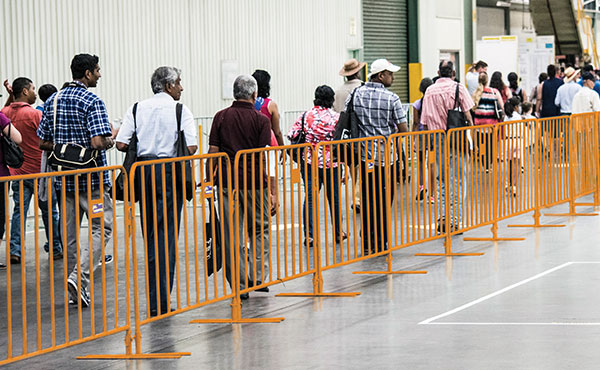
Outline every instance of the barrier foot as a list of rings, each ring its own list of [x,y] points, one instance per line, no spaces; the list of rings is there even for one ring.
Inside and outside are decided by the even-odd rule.
[[[591,202],[593,203],[576,203],[573,205],[578,206],[598,206],[598,204]]]
[[[526,228],[524,227],[530,228],[528,227],[535,228],[560,227],[564,227],[567,225],[561,224],[544,224],[546,225],[538,224],[517,224],[513,225],[507,225],[507,227],[521,227]]]
[[[420,271],[354,271],[353,274],[382,274],[386,275],[401,274],[427,274],[428,272],[429,271],[422,270]]]
[[[485,254],[483,253],[418,253],[414,255],[417,256],[444,256],[448,257],[459,256],[481,256]]]
[[[137,354],[117,354],[95,355],[78,356],[76,359],[81,360],[117,360],[140,359],[178,359],[184,356],[191,356],[191,352],[174,352],[170,353],[159,353]]]
[[[544,216],[555,216],[559,217],[570,216],[598,216],[598,213],[581,213],[571,212],[569,213],[545,213]]]
[[[192,320],[188,323],[195,324],[232,324],[255,323],[279,323],[285,319],[284,317],[277,317],[273,318],[252,318],[230,319],[200,319]]]
[[[284,293],[276,294],[275,297],[353,297],[357,296],[361,294],[361,292],[341,292],[337,293],[333,292],[328,292],[330,293],[324,292],[326,293]]]
[[[467,237],[462,239],[464,240],[462,241],[494,241],[492,242],[499,241],[523,241],[527,239],[525,238],[505,238],[501,237],[481,238],[471,238]]]

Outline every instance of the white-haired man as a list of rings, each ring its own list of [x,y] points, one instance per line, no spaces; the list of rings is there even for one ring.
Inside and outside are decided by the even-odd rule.
[[[239,241],[239,273],[240,289],[260,284],[267,279],[269,251],[269,227],[270,209],[269,204],[273,205],[275,201],[274,196],[269,196],[267,184],[268,176],[263,169],[267,168],[257,160],[251,161],[250,156],[247,161],[240,161],[239,174],[240,179],[238,185],[231,179],[232,189],[227,189],[227,180],[224,172],[221,185],[223,209],[222,221],[227,231],[232,220],[227,207],[234,188],[238,192],[239,206],[237,216],[239,221],[234,225],[239,228],[234,230]],[[209,139],[209,153],[225,152],[233,165],[237,151],[265,147],[270,144],[271,134],[271,126],[268,118],[253,108],[257,97],[257,81],[250,75],[241,75],[236,78],[233,88],[235,100],[230,107],[215,113]],[[230,248],[230,234],[226,232],[224,236],[225,257],[224,264],[228,281],[231,283]],[[244,219],[245,214],[247,218],[246,223],[248,234],[252,236],[250,241],[257,244],[250,247],[250,260],[247,276],[246,271]],[[240,298],[247,299],[249,294],[243,293]],[[267,291],[266,287],[260,291]],[[248,278],[248,286],[245,285]]]
[[[174,281],[175,264],[177,257],[175,244],[182,220],[181,215],[183,204],[183,192],[182,187],[173,190],[173,167],[169,164],[145,165],[142,181],[145,187],[145,198],[140,201],[143,235],[146,242],[147,254],[150,316],[168,313],[170,306],[170,294]],[[145,161],[163,158],[172,158],[177,156],[176,145],[178,122],[184,133],[189,154],[196,153],[197,145],[188,145],[197,143],[197,132],[191,111],[179,102],[183,89],[181,82],[181,71],[173,67],[159,67],[152,75],[151,84],[154,94],[151,98],[138,102],[128,109],[116,139],[118,151],[126,151],[135,131],[138,139],[137,150],[137,161]],[[135,177],[142,176],[141,166],[136,172]],[[156,284],[159,280],[159,294],[157,294]],[[156,276],[156,262],[158,258],[158,272]],[[165,246],[165,233],[169,242]],[[169,275],[167,277],[167,255]]]

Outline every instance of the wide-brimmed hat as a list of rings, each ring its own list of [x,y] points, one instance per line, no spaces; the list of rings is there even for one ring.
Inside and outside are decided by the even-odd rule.
[[[347,60],[342,68],[339,72],[339,75],[344,76],[351,76],[355,74],[361,70],[365,66],[365,62],[360,62],[353,58],[348,60]]]
[[[576,70],[572,67],[569,67],[565,70],[564,75],[565,73],[564,82],[567,83],[571,81],[579,74],[580,70]]]
[[[386,59],[376,59],[371,65],[371,69],[369,74],[368,77],[370,77],[384,71],[396,72],[400,70],[400,67],[393,64]]]

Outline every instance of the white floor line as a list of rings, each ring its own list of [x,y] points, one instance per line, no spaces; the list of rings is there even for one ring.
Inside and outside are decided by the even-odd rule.
[[[429,324],[434,321],[461,311],[472,306],[504,293],[508,291],[532,281],[556,271],[574,263],[572,262],[568,262],[548,270],[514,284],[495,292],[485,296],[461,306],[445,313],[432,317],[423,321],[418,324],[421,325]]]
[[[574,322],[550,322],[546,323],[518,322],[432,322],[427,325],[464,325],[487,326],[600,326],[600,322],[580,322],[582,323]]]

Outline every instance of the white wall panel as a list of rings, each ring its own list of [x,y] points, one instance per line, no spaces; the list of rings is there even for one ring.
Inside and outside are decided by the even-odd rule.
[[[279,105],[281,111],[304,109],[311,105],[315,86],[327,84],[335,87],[343,82],[337,74],[351,47],[362,44],[361,35],[350,36],[350,18],[354,17],[359,31],[361,17],[360,0],[309,0],[303,1],[281,0],[212,0],[0,0],[0,78],[12,80],[20,76],[31,77],[38,86],[50,82],[59,87],[70,78],[70,62],[74,54],[85,52],[99,55],[102,77],[95,92],[105,100],[111,120],[121,117],[128,106],[151,95],[150,78],[155,68],[162,65],[173,65],[182,69],[183,102],[191,108],[195,116],[210,116],[231,102],[221,99],[221,59],[238,60],[241,73],[251,73],[258,68],[269,70],[272,76],[272,97]]]

